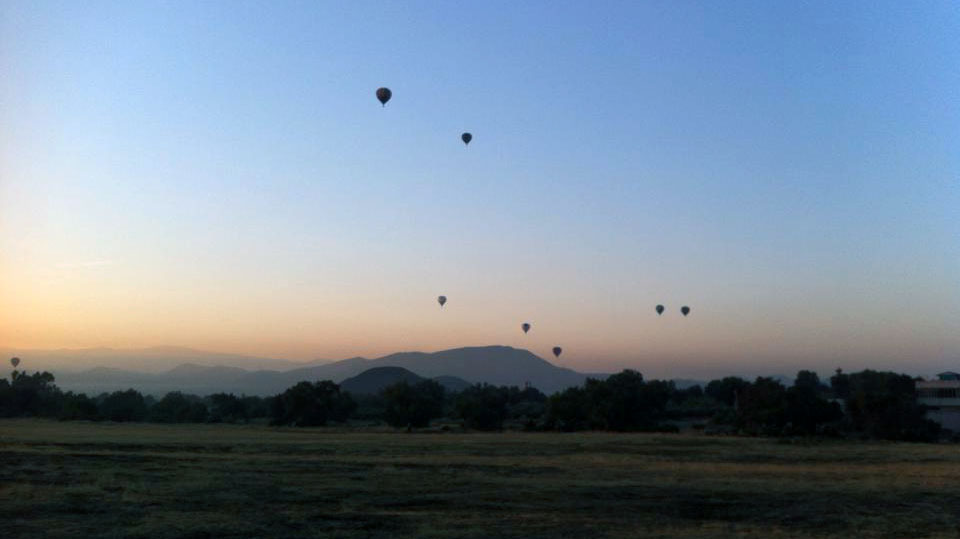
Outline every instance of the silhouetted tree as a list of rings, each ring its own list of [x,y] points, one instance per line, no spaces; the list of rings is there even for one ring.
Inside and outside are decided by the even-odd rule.
[[[824,386],[822,385],[818,375],[815,372],[807,370],[800,370],[797,374],[792,387],[802,390],[809,391],[815,394],[819,394],[824,390]]]
[[[508,389],[485,384],[477,384],[466,389],[455,395],[454,400],[454,408],[457,416],[462,419],[466,427],[481,430],[497,430],[502,428],[507,415],[507,407],[509,400]]]
[[[232,394],[219,393],[208,396],[209,406],[209,420],[216,423],[221,422],[232,423],[247,422],[249,418],[246,403],[241,399]]]
[[[868,370],[844,376],[848,385],[848,393],[846,401],[848,428],[871,437],[895,440],[920,441],[935,441],[939,435],[940,425],[925,418],[925,408],[917,402],[914,379],[906,375]]]
[[[705,396],[703,389],[700,385],[694,385],[684,389],[679,389],[675,388],[671,394],[670,400],[679,405],[683,404],[689,400],[700,399]]]
[[[250,419],[261,418],[271,417],[272,403],[275,397],[262,398],[257,396],[244,396],[241,399],[248,418]]]
[[[54,383],[54,376],[48,372],[36,372],[30,375],[23,371],[13,371],[9,383],[5,380],[0,381],[0,416],[10,417],[17,416],[33,416],[52,417],[56,415],[59,410],[62,394]]]
[[[831,389],[835,398],[846,399],[850,397],[850,379],[849,375],[843,373],[842,368],[837,368],[834,376],[831,377],[830,382]]]
[[[359,420],[380,422],[384,420],[386,409],[385,401],[380,394],[351,394],[351,396],[356,402],[357,406],[356,410],[351,416]]]
[[[138,391],[131,389],[124,391],[117,391],[110,394],[103,394],[99,399],[98,407],[102,418],[107,420],[120,422],[129,421],[145,421],[148,416],[148,409],[147,404],[143,396]]]
[[[549,426],[563,430],[598,429],[624,431],[661,429],[667,403],[676,390],[672,382],[655,380],[646,383],[640,373],[632,370],[625,370],[604,380],[588,379],[582,388],[571,388],[550,397],[547,422]]]
[[[742,430],[750,434],[780,434],[787,421],[787,404],[786,389],[781,383],[774,379],[766,377],[759,377],[752,383],[740,388],[737,394],[737,426]]]
[[[165,423],[197,423],[206,421],[208,413],[206,406],[201,400],[195,397],[189,397],[178,391],[168,393],[158,402],[150,408],[150,421]]]
[[[547,411],[547,423],[548,427],[568,432],[582,430],[601,427],[591,422],[594,415],[591,401],[587,391],[584,387],[572,387],[549,397]]]
[[[521,423],[524,429],[533,430],[540,428],[546,410],[547,396],[536,388],[530,387],[521,388],[514,386],[507,388],[507,419]]]
[[[819,377],[811,371],[799,371],[792,387],[787,390],[787,421],[792,427],[793,433],[808,435],[816,434],[823,425],[830,423],[838,422],[843,416],[841,408],[836,402],[830,402],[823,398],[826,387],[820,383]]]
[[[355,403],[348,393],[342,393],[338,385],[328,380],[313,383],[302,381],[272,399],[272,423],[280,425],[311,426],[319,426],[326,425],[329,421],[342,422],[347,420],[356,407]]]
[[[718,401],[728,406],[733,406],[736,400],[737,392],[750,384],[748,381],[738,377],[731,376],[709,382],[705,389],[705,394]]]
[[[667,417],[674,418],[708,418],[715,415],[725,405],[706,395],[701,385],[694,385],[684,389],[674,389],[670,396],[665,412]]]
[[[79,394],[71,392],[67,392],[63,397],[62,403],[58,418],[62,420],[99,420],[99,410],[96,401],[84,394]]]
[[[383,389],[380,394],[384,404],[384,420],[390,425],[396,427],[427,427],[432,419],[440,417],[443,412],[445,391],[442,385],[433,380],[424,380],[412,386],[405,381],[396,383]]]
[[[631,370],[625,370],[604,380],[588,380],[585,386],[595,415],[595,423],[600,423],[604,429],[618,431],[648,430],[654,427],[661,418],[667,402],[675,389],[672,382],[660,381],[645,382],[641,373]]]

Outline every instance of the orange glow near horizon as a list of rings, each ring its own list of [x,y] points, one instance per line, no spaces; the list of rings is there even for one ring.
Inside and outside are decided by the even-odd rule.
[[[550,309],[538,308],[514,315],[511,301],[468,291],[455,294],[447,291],[451,301],[441,310],[430,293],[411,288],[401,294],[377,296],[313,291],[303,288],[263,292],[228,277],[209,287],[195,286],[188,290],[169,285],[136,288],[137,275],[116,263],[73,267],[54,267],[41,272],[3,270],[4,293],[0,302],[0,344],[8,348],[132,348],[173,345],[211,351],[300,360],[380,356],[399,351],[434,351],[457,347],[499,344],[528,349],[557,364],[583,371],[607,371],[632,368],[659,376],[693,376],[733,369],[778,372],[805,367],[826,369],[839,362],[849,365],[895,365],[900,357],[922,353],[937,359],[936,326],[925,335],[905,326],[901,317],[844,333],[836,323],[843,320],[816,321],[806,312],[769,309],[764,317],[718,312],[696,305],[689,318],[683,318],[674,307],[658,318],[650,300],[606,307],[585,303],[578,309],[540,297]],[[556,361],[550,353],[551,346],[562,345],[565,353]],[[525,336],[519,326],[525,319],[534,323],[531,332]],[[232,294],[233,289],[246,289],[246,294]]]

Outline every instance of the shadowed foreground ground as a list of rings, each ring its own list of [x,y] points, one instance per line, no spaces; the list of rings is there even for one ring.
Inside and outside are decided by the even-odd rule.
[[[514,536],[520,537],[753,536],[816,536],[957,537],[960,529],[960,446],[826,442],[812,444],[688,435],[583,433],[417,434],[235,426],[60,423],[28,420],[0,420],[0,537],[384,537],[391,536],[468,537]]]

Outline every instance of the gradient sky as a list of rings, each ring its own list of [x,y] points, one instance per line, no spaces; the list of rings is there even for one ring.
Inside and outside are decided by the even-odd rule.
[[[559,364],[583,370],[638,369],[653,377],[871,367],[923,373],[960,365],[960,4],[952,0],[921,2],[57,2],[0,0],[0,345],[33,348],[173,345],[288,358],[333,358],[489,344],[524,346],[545,357],[554,344],[565,348]],[[393,101],[381,109],[373,91],[384,84],[394,91]],[[468,149],[458,140],[462,130],[475,134]],[[443,312],[434,302],[438,293],[451,298]],[[686,320],[677,312],[683,303],[694,309]],[[535,326],[528,336],[518,326],[527,319]],[[652,309],[659,302],[668,308],[659,319]]]

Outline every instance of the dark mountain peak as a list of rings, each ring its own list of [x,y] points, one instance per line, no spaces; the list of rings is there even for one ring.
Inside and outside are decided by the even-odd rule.
[[[516,348],[504,345],[486,345],[484,346],[473,346],[456,348],[435,352],[435,354],[465,354],[469,355],[490,354],[520,354],[534,356],[529,350]]]
[[[479,346],[463,347],[433,352],[401,352],[392,354],[373,360],[374,362],[393,361],[410,361],[425,360],[433,358],[453,359],[467,361],[480,361],[492,358],[497,359],[532,360],[550,364],[528,350],[501,345],[490,345],[488,346]]]
[[[425,378],[405,368],[397,366],[382,366],[369,369],[353,377],[343,380],[340,385],[342,390],[359,395],[364,394],[375,394],[392,385],[401,382],[405,382],[409,384],[415,384],[425,380]],[[431,378],[452,393],[462,391],[473,384],[456,376],[445,375]]]
[[[356,394],[374,394],[378,393],[388,386],[401,382],[406,382],[412,385],[423,380],[420,376],[402,367],[387,366],[371,368],[355,376],[343,380],[340,385],[342,390]]]
[[[444,387],[447,392],[459,392],[468,388],[474,384],[455,376],[443,375],[445,376],[438,376],[431,379],[435,381]]]
[[[585,376],[574,371],[556,366],[534,354],[528,350],[499,345],[465,347],[428,353],[418,352],[408,352],[390,355],[368,362],[369,366],[401,366],[426,377],[433,377],[450,375],[459,377],[470,383],[486,382],[497,385],[521,386],[528,383],[548,393],[583,383]]]

